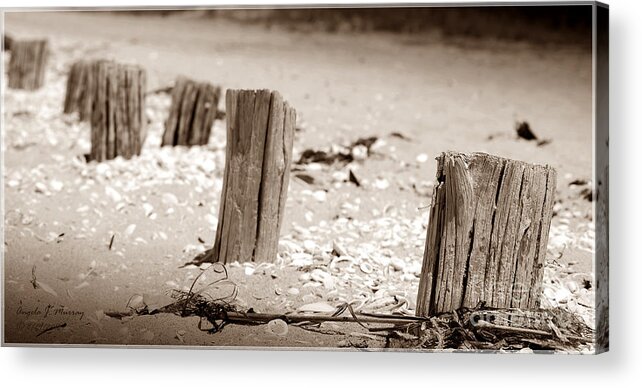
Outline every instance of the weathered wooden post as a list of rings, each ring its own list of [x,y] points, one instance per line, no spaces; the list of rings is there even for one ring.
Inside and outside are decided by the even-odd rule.
[[[48,40],[12,40],[10,44],[11,54],[8,70],[8,87],[15,89],[37,90],[44,84],[45,71],[49,54],[48,49]]]
[[[296,111],[286,103],[278,92],[266,90],[228,90],[226,94],[227,139],[225,171],[214,247],[205,255],[202,261],[216,261],[224,263],[235,261],[272,261],[277,257],[278,239],[283,219],[288,190],[294,132],[296,121]]]
[[[162,146],[169,145],[175,146],[180,145],[186,146],[201,145],[207,145],[212,126],[216,118],[218,105],[221,92],[220,88],[205,82],[196,82],[183,77],[178,77],[172,92],[172,102],[170,107],[169,116],[165,124],[165,131],[162,138]]]
[[[79,117],[81,121],[90,120],[94,97],[96,93],[96,76],[93,71],[97,68],[96,61],[79,60],[73,63],[70,69],[68,76],[63,112],[67,114],[79,112]]]
[[[11,49],[11,45],[13,41],[13,40],[12,36],[6,33],[3,36],[3,51],[10,51]]]
[[[417,303],[417,315],[423,316],[452,311],[461,307],[473,308],[483,301],[490,308],[539,308],[542,277],[556,184],[556,171],[550,167],[535,165],[481,153],[466,154],[447,152],[438,157],[437,179],[438,183],[433,195]]]
[[[145,130],[145,123],[144,106],[146,83],[146,73],[144,69],[134,65],[124,65],[109,61],[93,62],[95,79],[95,92],[91,117],[91,147],[90,160],[102,161],[120,156],[128,159],[135,155],[139,155],[146,135]]]

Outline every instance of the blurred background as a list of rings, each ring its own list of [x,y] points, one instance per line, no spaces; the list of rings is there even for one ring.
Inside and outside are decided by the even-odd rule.
[[[590,45],[591,29],[591,7],[565,6],[544,7],[538,6],[486,6],[480,7],[368,8],[332,8],[320,9],[316,8],[280,9],[230,9],[183,11],[167,10],[153,12],[163,16],[171,16],[183,13],[201,14],[203,18],[231,20],[244,23],[259,24],[269,27],[280,27],[300,31],[350,32],[366,32],[373,31],[412,34],[424,33],[439,34],[449,38],[477,37],[517,41],[522,40],[541,43],[566,43],[586,46]],[[137,11],[131,13],[143,15]]]

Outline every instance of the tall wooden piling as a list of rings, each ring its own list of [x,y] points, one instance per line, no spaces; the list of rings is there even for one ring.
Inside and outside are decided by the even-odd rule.
[[[139,155],[146,135],[144,108],[146,81],[146,73],[144,69],[133,65],[124,65],[109,61],[97,61],[92,65],[95,78],[95,90],[91,119],[91,148],[90,159],[98,162],[121,156],[128,159],[135,155]]]
[[[207,145],[212,126],[216,118],[218,105],[221,92],[220,88],[205,82],[196,82],[180,76],[176,81],[172,93],[172,100],[167,121],[165,123],[165,131],[162,138],[162,145],[182,146]]]
[[[10,47],[11,56],[8,68],[8,87],[14,89],[38,90],[44,84],[45,74],[49,53],[48,40],[10,40]]]
[[[228,90],[226,94],[227,138],[226,160],[223,186],[214,248],[208,252],[205,261],[218,261],[224,263],[235,261],[274,261],[277,253],[279,235],[283,220],[289,182],[289,175],[292,158],[293,139],[297,113],[283,99],[278,92],[266,90]]]
[[[483,301],[488,307],[505,308],[538,308],[542,290],[541,286],[556,183],[556,171],[550,167],[535,165],[481,153],[466,154],[447,152],[438,157],[437,179],[438,183],[433,195],[417,302],[417,315],[424,316],[451,311],[463,307],[473,308]]]

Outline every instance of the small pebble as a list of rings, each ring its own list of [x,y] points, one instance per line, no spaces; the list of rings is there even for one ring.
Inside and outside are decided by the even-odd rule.
[[[178,204],[178,200],[176,196],[174,194],[170,193],[164,193],[162,196],[162,202],[167,205],[173,205],[171,206]]]
[[[304,282],[306,282],[310,280],[311,279],[310,274],[306,272],[299,276],[299,281]]]
[[[346,256],[347,254],[347,252],[343,245],[336,240],[333,240],[333,251],[339,256]]]
[[[63,186],[64,186],[62,182],[59,181],[54,179],[55,180],[50,181],[50,186],[52,190],[58,192],[62,190]]]
[[[316,250],[317,249],[317,245],[314,241],[310,240],[304,240],[303,245],[305,251],[311,254],[313,254]]]
[[[269,321],[267,325],[266,326],[266,331],[269,333],[280,336],[284,336],[287,335],[288,331],[288,326],[286,322],[280,319],[274,319],[276,320]]]
[[[386,179],[380,178],[382,179],[376,179],[374,183],[374,185],[377,189],[382,190],[384,190],[390,187],[390,184],[388,180]]]
[[[153,210],[153,206],[151,204],[147,203],[143,203],[142,205],[144,212],[145,216],[148,217],[152,214]]]
[[[399,271],[404,271],[405,267],[405,262],[402,260],[398,258],[393,258],[390,263],[394,270]]]
[[[566,283],[567,290],[568,289],[571,293],[576,293],[579,288],[577,283],[573,281],[570,281]]]
[[[136,224],[130,224],[125,230],[125,234],[128,236],[132,235],[134,232],[136,228]]]
[[[313,195],[314,199],[319,202],[325,202],[327,198],[327,195],[325,191],[322,190],[318,190],[313,193]]]
[[[351,151],[351,154],[354,159],[358,161],[362,161],[366,159],[368,155],[368,150],[366,146],[362,145],[358,145],[354,147],[353,147]]]
[[[368,263],[361,263],[360,266],[359,265],[361,271],[366,274],[371,274],[373,271],[373,266]]]
[[[44,194],[48,194],[48,191],[46,187],[43,183],[39,182],[35,184],[35,192],[38,193]]]

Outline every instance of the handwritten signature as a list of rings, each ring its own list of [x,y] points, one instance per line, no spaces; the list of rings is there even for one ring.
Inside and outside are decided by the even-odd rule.
[[[16,313],[20,316],[25,316],[28,318],[41,317],[39,318],[46,319],[52,317],[79,318],[77,319],[82,321],[85,313],[82,311],[69,309],[65,307],[61,306],[56,306],[48,304],[42,311],[38,305],[32,309],[28,309],[23,307],[22,305],[18,307]]]
[[[15,310],[17,315],[24,318],[18,325],[18,330],[37,331],[37,337],[56,329],[67,327],[70,320],[75,320],[82,321],[86,314],[82,311],[70,309],[63,306],[57,306],[49,304],[42,308],[38,306],[31,308],[24,307],[21,302],[19,307]]]

